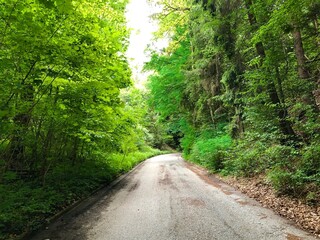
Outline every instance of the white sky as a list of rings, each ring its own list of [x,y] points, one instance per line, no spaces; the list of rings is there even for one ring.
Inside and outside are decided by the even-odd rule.
[[[137,85],[143,84],[147,77],[148,74],[142,73],[142,69],[145,61],[146,62],[150,59],[145,52],[147,45],[153,45],[160,49],[164,48],[167,44],[167,40],[155,41],[153,39],[153,34],[158,28],[156,23],[150,19],[150,15],[157,12],[161,11],[160,7],[153,4],[152,5],[145,0],[131,0],[127,7],[126,17],[128,24],[128,28],[132,29],[130,40],[130,44],[127,53],[132,71],[134,80]]]

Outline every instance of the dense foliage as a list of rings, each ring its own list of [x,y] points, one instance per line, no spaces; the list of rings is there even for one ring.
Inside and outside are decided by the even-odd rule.
[[[181,148],[186,157],[215,171],[250,177],[262,173],[278,192],[303,197],[310,205],[319,202],[320,196],[320,73],[319,64],[320,58],[319,1],[315,0],[159,0],[164,12],[154,15],[161,25],[157,36],[170,36],[172,42],[164,52],[154,52],[145,69],[153,72],[148,83],[149,93],[127,88],[131,85],[131,75],[125,55],[128,34],[124,16],[127,0],[114,1],[110,0],[0,0],[0,237],[4,239],[14,238],[24,232],[38,227],[48,217],[88,194],[102,184],[113,179],[147,157],[158,152],[146,146],[146,142],[157,148]]]
[[[126,44],[125,39],[127,34],[123,15],[124,3],[118,3],[103,1],[60,1],[1,1],[1,29],[3,29],[0,52],[1,58],[1,85],[2,93],[0,97],[1,107],[1,144],[3,165],[6,169],[21,170],[41,170],[43,177],[53,164],[60,161],[70,161],[74,164],[96,154],[101,149],[119,149],[118,143],[120,138],[124,135],[129,117],[124,115],[121,111],[121,102],[119,98],[119,89],[128,86],[130,82],[130,73],[124,54]]]
[[[156,16],[161,26],[160,34],[167,31],[167,35],[172,36],[171,43],[164,53],[155,53],[145,68],[154,70],[154,74],[149,78],[150,105],[162,118],[167,132],[180,132],[181,146],[186,157],[222,173],[249,176],[260,174],[266,175],[266,181],[270,182],[279,193],[289,193],[298,197],[303,197],[311,203],[320,199],[320,160],[319,156],[320,138],[319,132],[320,128],[319,108],[320,104],[320,72],[319,65],[320,57],[319,2],[314,0],[289,1],[269,0],[235,0],[219,1],[213,0],[179,1],[162,0],[158,2],[164,6],[164,12]]]
[[[49,216],[91,192],[102,184],[110,181],[121,173],[129,170],[137,163],[158,152],[146,146],[146,141],[153,136],[142,126],[147,113],[142,94],[137,90],[119,91],[131,85],[131,74],[125,55],[128,34],[124,13],[127,1],[97,0],[25,0],[21,1],[11,0],[0,0],[0,87],[1,91],[0,98],[0,239],[9,239],[39,226]]]

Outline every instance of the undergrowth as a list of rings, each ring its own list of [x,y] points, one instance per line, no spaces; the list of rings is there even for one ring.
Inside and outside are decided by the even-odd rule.
[[[210,128],[202,130],[197,138],[194,138],[191,145],[191,141],[189,141],[190,150],[184,152],[184,156],[191,161],[199,164],[213,171],[218,171],[223,169],[223,162],[229,149],[231,145],[232,141],[231,137],[227,134],[225,134],[223,130],[223,126],[213,132]]]
[[[301,199],[309,204],[319,204],[320,196],[320,145],[314,144],[299,147],[295,146],[259,141],[237,141],[233,146],[228,153],[223,161],[223,168],[221,173],[225,175],[231,175],[247,177],[252,177],[260,174],[265,175],[265,181],[273,187],[279,195],[285,194]]]
[[[49,171],[44,182],[43,179],[36,178],[33,176],[19,176],[13,172],[8,172],[2,176],[2,180],[0,183],[0,240],[17,239],[21,234],[37,229],[51,217],[80,199],[87,197],[95,190],[104,185],[109,183],[122,173],[126,172],[142,161],[152,156],[160,154],[160,151],[149,148],[145,148],[143,151],[130,153],[127,155],[120,154],[102,155],[99,161],[88,161],[75,165],[71,165],[62,164]]]
[[[282,144],[262,138],[259,139],[254,136],[250,136],[246,138],[232,142],[230,136],[222,132],[212,131],[202,131],[197,138],[194,138],[189,151],[191,153],[183,155],[189,160],[205,167],[213,172],[218,172],[223,175],[231,175],[243,177],[253,177],[259,175],[265,175],[265,184],[271,184],[279,195],[285,194],[303,200],[308,204],[315,205],[319,204],[320,198],[320,144],[314,144],[298,146],[291,144]]]

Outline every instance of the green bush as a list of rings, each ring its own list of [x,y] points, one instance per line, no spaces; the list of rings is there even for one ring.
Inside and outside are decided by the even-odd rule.
[[[232,147],[224,163],[224,170],[221,172],[226,175],[228,174],[241,176],[251,176],[264,171],[267,167],[267,163],[265,157],[265,152],[266,148],[264,144],[260,142],[255,142],[237,141]]]
[[[180,144],[183,150],[183,155],[186,159],[189,156],[193,145],[196,140],[196,136],[195,138],[196,133],[195,133],[194,129],[189,126],[186,125],[183,130],[184,130],[184,135],[182,139],[179,141],[181,142]]]
[[[294,166],[299,156],[299,152],[294,147],[283,145],[278,144],[274,144],[272,145],[266,149],[265,153],[265,157],[267,162],[267,167],[269,168],[276,165],[280,165],[289,168]]]
[[[267,178],[271,183],[274,189],[280,194],[288,194],[297,195],[298,192],[301,192],[302,182],[298,180],[301,180],[301,178],[297,178],[298,174],[293,173],[281,168],[281,167],[277,166],[267,174]]]
[[[277,192],[281,194],[289,194],[298,197],[304,197],[309,202],[313,202],[320,190],[320,146],[315,144],[300,149],[296,149],[285,146],[279,146],[271,152],[269,150],[269,156],[274,167],[272,169],[267,175],[268,179]]]
[[[318,144],[312,144],[304,149],[302,156],[302,159],[300,164],[299,167],[306,175],[312,178],[312,176],[319,186],[320,184],[320,145]]]
[[[272,156],[277,156],[276,161],[271,162],[275,166],[268,174],[268,178],[272,184],[275,189],[280,193],[290,194],[296,196],[305,197],[308,202],[316,192],[319,192],[320,182],[320,145],[314,144],[304,148],[296,150],[297,149],[290,149],[289,147],[281,146],[274,150],[275,155],[270,155],[272,160]]]
[[[191,150],[190,160],[201,164],[202,165],[215,171],[223,169],[223,161],[230,146],[232,141],[230,135],[222,135],[212,138],[206,139],[206,136],[201,138],[195,142]]]

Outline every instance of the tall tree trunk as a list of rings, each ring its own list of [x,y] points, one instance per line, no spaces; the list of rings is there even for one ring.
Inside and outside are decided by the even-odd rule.
[[[75,137],[73,140],[74,140],[73,145],[73,147],[71,153],[72,166],[76,166],[75,165],[77,161],[78,152],[79,140],[79,139]]]
[[[48,158],[51,146],[51,142],[53,137],[53,133],[54,129],[53,130],[53,125],[54,124],[50,123],[48,131],[46,135],[46,137],[42,147],[42,155],[41,153],[42,162],[41,173],[43,177],[47,171],[48,167],[51,164],[49,163],[48,162]]]
[[[12,137],[10,142],[9,153],[8,160],[9,158],[9,168],[13,170],[26,170],[25,157],[25,146],[24,139],[27,133],[30,121],[31,121],[31,113],[24,109],[13,118],[14,124],[15,122],[16,129]],[[31,103],[33,100],[33,96],[34,90],[32,85],[25,84],[23,93],[21,95],[21,102],[27,102]]]
[[[292,127],[291,123],[287,120],[288,114],[287,109],[282,105],[273,79],[268,79],[267,88],[268,94],[272,103],[272,104],[276,105],[276,112],[279,119],[279,125],[281,132],[289,138],[289,140],[294,139],[296,139],[296,135]],[[245,4],[248,11],[248,19],[251,26],[255,29],[257,29],[257,21],[254,14],[251,10],[252,4],[252,0],[245,0]],[[262,65],[264,60],[266,56],[265,51],[265,49],[262,42],[257,42],[255,45],[256,51],[260,58],[260,65]]]
[[[310,74],[307,68],[306,67],[306,60],[303,45],[301,34],[299,27],[295,26],[293,31],[294,47],[296,57],[298,65],[298,69],[299,77],[303,79],[305,79],[310,78]]]
[[[299,27],[295,25],[292,33],[294,41],[294,49],[298,65],[298,74],[301,79],[310,79],[310,81],[312,77],[306,65],[306,60],[305,53],[302,40],[300,28]],[[320,108],[320,93],[319,95],[320,89],[320,78],[317,83],[317,87],[315,90],[308,94],[308,98],[304,100],[307,102],[306,103],[311,105],[313,106],[315,111],[318,112]]]

